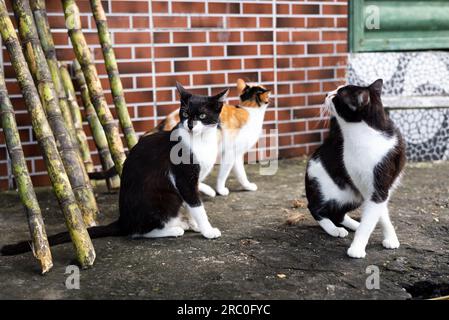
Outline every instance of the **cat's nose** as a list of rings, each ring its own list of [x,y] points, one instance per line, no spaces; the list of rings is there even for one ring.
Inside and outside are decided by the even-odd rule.
[[[188,126],[189,130],[192,130],[194,125],[193,126],[193,121],[191,120],[188,121]]]

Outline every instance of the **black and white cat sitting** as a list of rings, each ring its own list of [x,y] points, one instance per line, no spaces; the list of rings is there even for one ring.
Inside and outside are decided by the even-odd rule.
[[[209,174],[216,160],[218,151],[217,132],[220,113],[229,88],[214,96],[201,96],[190,93],[177,83],[177,88],[181,96],[180,121],[171,131],[162,131],[141,138],[136,146],[132,148],[125,162],[122,175],[119,199],[120,215],[118,220],[106,226],[99,226],[88,228],[89,235],[93,238],[112,236],[126,236],[150,238],[167,237],[177,237],[183,235],[185,230],[191,229],[210,239],[221,237],[220,230],[212,227],[200,198],[199,189],[199,182]],[[12,255],[29,251],[31,247],[28,240],[17,244],[4,246],[0,252],[4,255]],[[50,246],[71,241],[67,231],[48,237]],[[180,209],[183,204],[187,206],[188,216],[187,220],[181,219]]]
[[[400,132],[386,114],[381,101],[381,95],[383,81],[379,79],[367,87],[349,85],[340,87],[326,96],[325,103],[331,114],[329,136],[314,153],[308,163],[305,182],[309,211],[327,233],[335,237],[344,237],[348,235],[346,228],[355,231],[354,239],[347,253],[351,258],[365,258],[365,248],[372,232],[379,220],[383,231],[383,247],[390,249],[399,248],[399,242],[389,216],[388,203],[392,191],[397,184],[405,162],[405,144]],[[362,214],[360,223],[349,217],[346,213],[362,206]]]

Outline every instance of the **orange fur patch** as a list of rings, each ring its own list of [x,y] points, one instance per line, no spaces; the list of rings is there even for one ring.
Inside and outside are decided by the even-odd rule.
[[[248,111],[242,108],[239,108],[233,105],[225,104],[220,114],[221,126],[226,129],[239,129],[245,125],[248,121],[249,115]]]

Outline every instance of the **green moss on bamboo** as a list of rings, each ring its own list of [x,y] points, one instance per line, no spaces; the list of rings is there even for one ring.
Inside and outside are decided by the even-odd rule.
[[[4,0],[0,0],[0,31],[3,42],[7,50],[27,107],[28,111],[30,115],[34,132],[37,140],[42,150],[48,173],[58,200],[65,216],[66,224],[76,250],[76,255],[82,267],[86,267],[90,266],[94,263],[95,257],[95,252],[88,233],[84,225],[81,212],[77,204],[67,175],[58,152],[54,136],[41,103],[40,98],[23,53],[13,25],[9,16]]]

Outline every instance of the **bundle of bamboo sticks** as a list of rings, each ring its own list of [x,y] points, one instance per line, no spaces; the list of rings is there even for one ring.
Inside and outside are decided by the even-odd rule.
[[[124,148],[120,135],[119,128],[114,119],[105,98],[92,55],[83,33],[77,3],[73,0],[61,0],[63,7],[66,24],[76,58],[70,68],[57,60],[56,51],[48,19],[44,0],[12,0],[14,14],[18,28],[17,34],[10,18],[4,0],[0,0],[0,31],[3,42],[9,54],[28,112],[31,117],[33,130],[40,146],[53,189],[61,207],[80,265],[85,268],[93,265],[95,258],[95,251],[86,228],[95,225],[98,208],[89,174],[95,170],[86,135],[83,128],[83,118],[70,71],[72,71],[81,95],[86,119],[89,125],[100,157],[102,169],[106,171],[114,167],[118,175],[107,179],[107,185],[110,190],[118,190],[125,156]],[[40,263],[42,274],[47,272],[53,267],[52,258],[41,212],[28,170],[22,148],[12,105],[9,99],[3,73],[0,69],[0,119],[4,134],[19,195],[26,211],[32,242],[33,254]],[[109,32],[105,13],[100,0],[90,0],[93,16],[96,22],[117,115],[127,145],[130,150],[137,142],[137,136],[133,128],[128,111]]]

